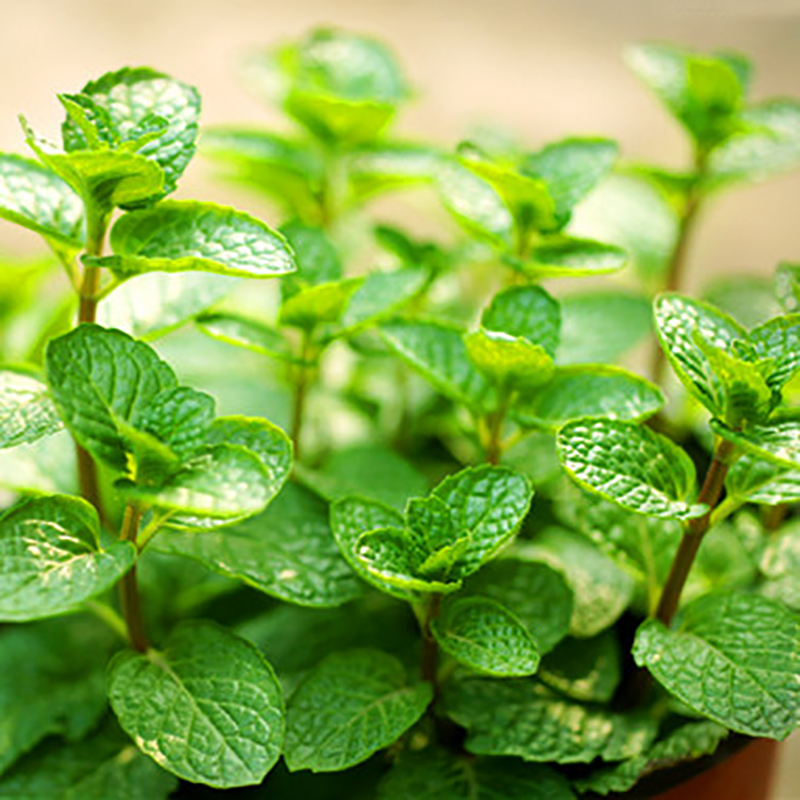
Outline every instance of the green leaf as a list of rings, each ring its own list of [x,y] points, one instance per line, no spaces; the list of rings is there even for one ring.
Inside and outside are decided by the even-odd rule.
[[[42,746],[23,759],[6,775],[0,780],[0,798],[23,800],[46,797],[56,800],[103,800],[113,797],[124,797],[128,800],[165,800],[177,787],[177,780],[144,755],[113,725],[106,725],[84,741],[68,744],[50,742]]]
[[[471,596],[485,597],[494,600],[514,614],[526,627],[535,640],[539,653],[543,655],[553,649],[568,633],[573,609],[572,593],[562,573],[543,563],[528,562],[515,558],[500,558],[486,565],[468,581],[465,591]]]
[[[774,282],[771,278],[751,275],[732,275],[718,278],[703,288],[702,299],[730,316],[746,328],[754,328],[781,314],[781,307],[776,297]]]
[[[297,270],[280,283],[281,295],[284,300],[302,289],[321,284],[340,281],[344,276],[344,269],[334,244],[325,232],[317,226],[305,224],[299,220],[294,220],[282,226],[281,233],[289,243],[295,255]]]
[[[350,335],[367,325],[375,323],[394,313],[418,294],[425,284],[427,276],[425,271],[415,266],[411,266],[390,272],[371,272],[352,295],[341,321],[344,335]]]
[[[741,498],[749,502],[771,505],[800,501],[800,470],[789,470],[769,461],[762,460],[751,454],[743,454],[731,467],[726,478],[726,488],[729,495]]]
[[[219,301],[235,288],[238,279],[232,277],[200,272],[183,273],[149,273],[137,276],[136,281],[127,281],[113,291],[97,308],[97,322],[106,327],[115,327],[139,339],[150,340],[172,331]]]
[[[541,661],[538,678],[555,690],[571,698],[584,702],[606,703],[611,700],[622,678],[622,656],[616,632],[612,629],[590,639],[566,638]]]
[[[733,430],[717,419],[711,421],[711,426],[715,433],[746,451],[775,464],[791,469],[800,469],[800,421],[788,421],[762,425],[753,425],[742,431]]]
[[[775,362],[766,376],[766,382],[773,391],[780,391],[800,370],[800,312],[775,318],[753,329],[747,337],[747,343],[753,347],[755,356],[760,359],[771,359]]]
[[[783,739],[795,729],[800,698],[800,685],[797,679],[797,664],[800,657],[800,624],[790,611],[773,601],[754,595],[719,592],[702,596],[683,609],[677,629],[670,630],[657,620],[648,620],[639,628],[633,650],[637,664],[648,668],[659,683],[693,710],[735,731],[749,735]]]
[[[47,736],[58,735],[72,742],[82,739],[94,728],[106,709],[103,668],[110,646],[104,630],[100,635],[95,623],[79,616],[50,622],[27,625],[6,626],[0,635],[0,667],[3,677],[0,687],[0,738],[4,744],[0,752],[0,773]]]
[[[766,580],[760,588],[762,594],[787,606],[796,612],[800,609],[800,526],[796,520],[786,524],[770,538],[761,556],[759,567]]]
[[[549,527],[542,531],[532,540],[523,544],[518,551],[525,558],[544,562],[563,574],[573,593],[574,602],[569,632],[574,636],[583,638],[594,636],[614,624],[631,603],[635,586],[631,577],[620,569],[611,559],[597,548],[583,535],[561,528]]]
[[[563,467],[578,485],[635,513],[669,519],[686,519],[704,514],[706,507],[689,502],[696,489],[695,468],[689,456],[670,440],[648,428],[629,422],[609,420],[577,420],[562,427],[557,438],[558,455]]]
[[[460,328],[443,322],[399,320],[380,325],[380,331],[383,339],[390,349],[410,366],[420,373],[439,391],[454,400],[472,406],[479,405],[488,388],[487,383],[470,361]]]
[[[364,649],[330,655],[313,670],[293,694],[288,704],[286,740],[284,755],[290,770],[310,769],[315,772],[338,771],[362,762],[375,752],[393,743],[422,716],[432,699],[432,689],[426,682],[408,685],[404,668],[399,660],[380,651]]]
[[[127,454],[128,447],[117,423],[118,418],[130,422],[159,392],[177,386],[177,380],[171,368],[148,346],[119,331],[84,324],[67,334],[49,342],[45,354],[46,375],[54,398],[65,423],[80,444],[96,458],[121,471],[128,468]]]
[[[626,792],[646,776],[667,768],[714,753],[721,741],[727,737],[728,733],[727,729],[713,722],[704,721],[686,723],[673,731],[665,738],[652,746],[647,752],[613,766],[602,767],[585,778],[579,778],[574,784],[582,792],[593,792],[604,796],[610,793]]]
[[[603,290],[568,295],[560,300],[562,316],[561,338],[557,353],[557,363],[566,365],[573,364],[613,362],[618,360],[648,336],[652,330],[652,312],[650,303],[642,296],[616,290]]]
[[[244,213],[228,207],[194,201],[166,201],[150,209],[130,212],[121,217],[111,229],[110,243],[115,255],[102,257],[83,257],[84,263],[96,267],[107,267],[122,277],[153,271],[175,272],[192,271],[205,271],[223,275],[256,278],[274,277],[295,271],[293,252],[283,237],[264,223]]]
[[[195,88],[149,68],[126,68],[106,75],[86,84],[78,97],[89,99],[95,108],[103,112],[112,137],[123,147],[127,144],[134,145],[140,155],[152,160],[160,167],[164,175],[163,192],[157,197],[147,198],[149,203],[172,192],[194,153],[199,128],[200,94]],[[78,127],[69,117],[62,127],[66,152],[87,150],[87,141]],[[160,120],[157,135],[142,136],[157,116]]]
[[[502,249],[510,247],[513,240],[514,221],[510,212],[497,192],[488,184],[457,162],[444,162],[436,174],[436,184],[441,202],[457,221],[469,234]]]
[[[329,324],[337,322],[343,315],[350,299],[363,283],[363,278],[352,278],[333,282],[321,283],[300,291],[285,299],[281,307],[278,324],[305,329],[310,329],[320,324]]]
[[[570,137],[551,144],[523,160],[523,170],[529,174],[534,174],[543,180],[555,205],[555,215],[560,227],[568,221],[573,207],[609,174],[617,157],[619,148],[611,139]]]
[[[0,463],[0,486],[13,491],[36,494],[77,493],[78,489],[77,470],[74,441],[68,431],[62,431],[54,435],[46,437],[30,444],[21,444],[4,451]]]
[[[229,312],[212,312],[198,316],[195,323],[203,332],[216,339],[264,355],[286,361],[293,362],[297,360],[292,354],[290,344],[280,331],[260,321]]]
[[[32,442],[61,430],[63,425],[45,384],[26,372],[3,368],[0,372],[0,449]]]
[[[732,182],[761,180],[775,174],[796,168],[800,160],[800,103],[791,99],[772,99],[743,110],[741,114],[742,128],[712,151],[709,160],[710,181],[712,185],[725,185]]]
[[[85,235],[84,228],[84,209],[80,198],[58,175],[34,161],[13,154],[0,154],[0,217],[27,228],[71,249],[78,250],[82,248]]]
[[[509,257],[505,259],[510,266],[530,279],[537,280],[562,277],[578,277],[609,274],[618,271],[624,267],[627,261],[627,253],[618,246],[587,239],[560,236],[546,238],[543,242],[534,248],[530,257],[524,260],[513,257]]]
[[[530,679],[498,680],[467,678],[445,688],[444,705],[448,716],[468,730],[466,750],[477,755],[516,756],[530,762],[587,763],[599,757],[608,762],[635,756],[646,750],[656,735],[657,724],[653,716],[643,713],[620,714],[595,706],[585,706],[563,698]]]
[[[358,557],[358,544],[364,534],[377,530],[402,526],[404,521],[402,513],[379,501],[352,497],[339,500],[333,503],[330,510],[330,522],[333,535],[343,556],[350,566],[358,575],[369,583],[394,596],[410,602],[415,596],[412,591],[385,583],[370,572]]]
[[[221,788],[258,784],[279,759],[284,731],[284,709],[280,687],[270,665],[254,646],[217,625],[207,622],[182,622],[173,632],[163,652],[151,650],[145,655],[127,649],[116,655],[108,667],[108,691],[110,703],[122,727],[134,740],[142,751],[178,777]]]
[[[388,191],[432,182],[443,157],[439,151],[427,145],[400,141],[374,143],[369,146],[360,148],[351,154],[347,160],[348,175],[352,191],[356,198],[360,200]]]
[[[552,360],[543,347],[533,344],[526,338],[479,328],[477,331],[467,334],[464,339],[468,356],[474,365],[491,384],[501,387],[501,391],[530,391],[550,381],[553,375],[554,367]]]
[[[600,417],[639,421],[656,413],[664,405],[664,398],[659,388],[650,382],[621,368],[610,366],[579,366],[557,368],[551,381],[530,396],[515,404],[512,411],[515,419],[525,426],[543,428],[554,432],[564,423],[580,417]]]
[[[495,295],[489,305],[483,312],[481,318],[481,326],[488,331],[501,332],[513,337],[523,337],[532,343],[541,347],[552,359],[558,346],[561,322],[560,304],[540,286],[516,286],[504,290]]]
[[[52,496],[25,501],[9,509],[0,519],[0,551],[3,567],[0,577],[0,619],[7,621],[22,621],[54,616],[74,610],[82,602],[98,595],[110,588],[130,569],[136,559],[136,550],[130,542],[114,542],[104,549],[99,546],[100,525],[94,508],[81,499],[65,496]]]
[[[776,287],[776,293],[783,308],[788,312],[794,312],[800,309],[800,265],[788,263],[781,263],[776,271],[775,279]]]
[[[378,786],[378,800],[488,800],[576,800],[565,777],[545,766],[522,763],[505,759],[472,759],[455,755],[445,750],[431,747],[419,752],[405,751]]]
[[[237,579],[261,591],[285,601],[305,606],[328,607],[340,605],[361,595],[361,586],[342,556],[333,538],[329,524],[327,505],[310,492],[290,483],[285,487],[266,511],[242,523],[216,531],[202,533],[170,531],[161,536],[155,546],[161,552],[190,557],[220,573]]]
[[[464,597],[446,603],[440,616],[432,623],[432,632],[441,649],[460,663],[477,671],[500,677],[520,677],[534,674],[538,668],[540,656],[534,639],[525,626],[514,614],[495,601],[480,597]]]

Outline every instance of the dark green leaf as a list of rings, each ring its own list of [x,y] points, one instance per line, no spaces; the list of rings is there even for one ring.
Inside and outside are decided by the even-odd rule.
[[[0,449],[32,442],[61,430],[63,425],[46,386],[31,374],[17,370],[5,369],[0,371]]]
[[[109,700],[123,729],[132,737],[140,749],[169,771],[185,779],[223,788],[259,783],[279,759],[284,731],[284,711],[281,690],[270,665],[253,645],[214,624],[206,622],[184,622],[174,630],[163,652],[152,650],[142,654],[127,650],[117,654],[109,665],[108,680]]]
[[[639,629],[633,651],[637,664],[645,666],[664,687],[695,711],[736,731],[750,735],[783,739],[796,728],[800,689],[797,679],[797,663],[800,656],[800,624],[788,610],[773,601],[754,595],[719,592],[702,596],[685,608],[676,629],[670,630],[657,620],[648,620]]]
[[[286,741],[284,755],[290,770],[309,769],[316,772],[338,771],[362,762],[375,752],[395,742],[424,713],[432,698],[432,689],[428,683],[408,684],[403,666],[396,658],[377,650],[362,649],[330,655],[304,680],[288,702]]]

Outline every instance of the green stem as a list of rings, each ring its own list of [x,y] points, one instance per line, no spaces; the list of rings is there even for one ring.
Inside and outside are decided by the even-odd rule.
[[[146,652],[149,646],[145,631],[141,608],[136,576],[135,564],[119,583],[120,600],[131,646],[139,652]],[[140,510],[133,505],[128,504],[125,509],[119,540],[136,543],[141,514]]]
[[[299,461],[301,456],[301,439],[305,416],[307,397],[311,376],[307,362],[311,361],[313,352],[313,333],[311,329],[303,329],[300,350],[300,359],[302,363],[295,370],[292,404],[291,437],[293,445],[295,461]]]
[[[117,635],[127,643],[129,643],[130,639],[127,626],[124,619],[110,606],[99,601],[91,600],[86,602],[84,607],[98,618],[105,622],[110,629],[114,631]]]
[[[135,541],[137,548],[140,553],[144,550],[152,539],[160,530],[168,520],[173,512],[167,512],[161,515],[154,514],[152,519],[138,534]]]
[[[499,464],[504,451],[503,430],[511,399],[511,393],[500,389],[500,397],[497,409],[484,417],[485,430],[484,445],[486,463],[494,465]]]

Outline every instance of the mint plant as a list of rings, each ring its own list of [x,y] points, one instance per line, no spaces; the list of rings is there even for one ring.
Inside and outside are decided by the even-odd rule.
[[[247,71],[292,125],[288,133],[226,127],[203,132],[200,145],[235,176],[278,201],[277,229],[244,212],[202,201],[168,199],[196,151],[200,104],[198,90],[148,68],[121,69],[59,97],[66,115],[57,147],[23,128],[34,157],[0,153],[0,216],[44,238],[50,256],[7,271],[25,280],[0,280],[0,481],[2,495],[0,594],[0,797],[200,797],[246,785],[275,798],[578,798],[660,788],[674,765],[734,750],[753,737],[783,739],[796,728],[800,706],[800,569],[797,506],[800,495],[800,269],[782,263],[768,284],[719,284],[698,300],[681,291],[685,256],[702,207],[716,189],[794,166],[800,159],[796,101],[746,102],[750,66],[737,54],[702,55],[664,45],[637,46],[628,60],[691,135],[695,157],[691,174],[618,164],[619,145],[601,136],[576,135],[535,149],[474,136],[454,149],[396,138],[391,125],[411,92],[392,52],[367,37],[326,28],[252,58]],[[393,219],[374,218],[370,197],[413,184],[427,189],[425,202],[441,216],[441,238],[425,241]],[[652,330],[678,382],[640,376],[630,353]],[[557,278],[587,276],[592,287],[566,290]]]

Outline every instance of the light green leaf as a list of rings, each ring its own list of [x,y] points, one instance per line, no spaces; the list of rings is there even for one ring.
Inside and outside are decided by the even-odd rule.
[[[490,598],[509,610],[524,624],[534,639],[540,654],[547,653],[568,634],[573,608],[572,593],[562,573],[543,563],[529,562],[514,558],[500,558],[486,565],[468,581],[465,591],[471,596]]]
[[[46,386],[32,375],[22,371],[6,369],[0,371],[0,449],[32,442],[61,430],[63,425]]]
[[[408,685],[404,668],[399,660],[380,651],[364,649],[334,654],[326,658],[299,686],[288,702],[286,740],[284,755],[290,770],[310,769],[315,772],[338,771],[362,762],[375,752],[393,743],[422,716],[432,699],[432,689],[426,682]]]
[[[347,160],[348,175],[353,195],[360,200],[390,190],[403,188],[431,182],[443,157],[439,151],[427,145],[400,141],[388,141],[375,143],[354,151]]]
[[[650,382],[621,368],[610,366],[579,366],[556,368],[553,379],[531,396],[515,404],[512,411],[515,419],[523,425],[555,431],[564,423],[580,417],[600,417],[638,421],[653,415],[664,405],[664,398],[659,388]]]
[[[113,725],[107,724],[86,740],[69,744],[48,742],[23,759],[0,780],[0,797],[9,800],[34,800],[45,797],[55,800],[106,800],[113,797],[123,797],[127,800],[166,800],[177,787],[177,780],[144,755]]]
[[[774,282],[771,278],[764,276],[742,275],[732,275],[717,278],[709,285],[705,286],[700,298],[730,316],[747,329],[753,328],[766,322],[781,314],[781,307],[776,297]]]
[[[616,290],[601,290],[567,295],[560,300],[562,316],[561,338],[556,359],[557,363],[566,365],[575,364],[613,362],[618,360],[642,341],[652,332],[652,312],[650,302],[642,296]]]
[[[443,322],[399,320],[381,325],[380,330],[383,339],[390,349],[434,385],[436,389],[452,399],[471,406],[479,406],[489,386],[469,359],[460,328]]]
[[[726,490],[731,497],[738,497],[749,502],[771,505],[800,501],[800,470],[790,470],[773,462],[760,459],[756,455],[748,453],[739,457],[727,473],[726,480]]]
[[[244,213],[228,207],[194,201],[166,201],[150,209],[130,212],[121,217],[112,228],[110,242],[115,255],[97,258],[86,256],[83,260],[88,265],[107,268],[124,277],[152,271],[176,272],[191,271],[205,271],[223,275],[256,278],[276,277],[294,271],[295,265],[292,251],[283,237],[264,223]]]
[[[190,557],[214,570],[242,581],[248,585],[287,602],[316,607],[337,606],[361,595],[361,586],[342,556],[334,540],[329,526],[327,505],[310,492],[291,483],[285,487],[266,511],[242,523],[216,531],[202,533],[169,531],[161,536],[155,546],[161,552]]]
[[[652,746],[647,752],[613,766],[602,767],[587,777],[578,779],[574,784],[580,791],[596,793],[604,796],[610,793],[626,792],[646,776],[670,767],[714,753],[721,741],[727,737],[728,733],[727,729],[713,722],[703,721],[686,723],[673,731],[665,738]]]
[[[566,638],[541,661],[538,678],[555,690],[573,699],[585,702],[607,703],[611,700],[622,678],[622,655],[616,631],[612,629],[590,639]]]
[[[577,420],[566,424],[559,432],[557,442],[559,458],[566,471],[580,486],[635,513],[669,519],[685,519],[701,515],[706,511],[705,506],[692,504],[691,499],[696,489],[694,465],[688,455],[670,440],[648,428],[629,422],[609,420]]]
[[[612,712],[600,706],[585,706],[560,697],[532,679],[497,680],[468,678],[446,687],[444,695],[444,705],[448,716],[468,730],[466,750],[477,755],[516,756],[530,762],[587,763],[599,757],[608,762],[635,756],[645,751],[655,736],[658,722],[650,715],[642,712],[626,714]]]
[[[78,491],[77,468],[74,442],[67,430],[29,444],[21,444],[4,451],[0,463],[0,486],[12,491],[35,494],[74,494]]]
[[[38,624],[5,626],[0,635],[0,670],[4,678],[0,683],[0,739],[4,743],[0,753],[0,773],[47,736],[56,735],[73,742],[82,739],[96,726],[106,709],[103,668],[111,645],[105,631],[83,617],[72,617]]]
[[[561,228],[568,221],[573,207],[599,183],[605,178],[612,168],[617,157],[619,148],[611,139],[570,137],[551,144],[523,160],[523,170],[529,174],[534,174],[543,180],[554,203],[556,217]]]
[[[281,332],[260,321],[229,312],[212,312],[198,316],[196,325],[205,333],[215,339],[265,355],[285,361],[295,361],[290,345]]]
[[[109,589],[130,569],[136,559],[136,550],[130,542],[114,542],[105,548],[99,546],[100,525],[94,508],[81,499],[67,496],[52,496],[25,501],[9,509],[0,519],[0,553],[3,566],[0,576],[0,619],[7,621],[24,621],[59,615],[76,609],[79,604]]]
[[[534,248],[530,257],[524,260],[512,257],[505,258],[507,263],[530,279],[541,280],[546,278],[575,277],[610,274],[623,268],[627,261],[627,254],[621,247],[592,240],[562,236],[545,238],[543,242]]]
[[[282,226],[281,233],[289,243],[294,253],[297,270],[280,283],[281,296],[284,300],[302,289],[321,284],[340,281],[344,276],[344,269],[335,246],[328,235],[320,227],[306,224],[296,219]]]
[[[500,800],[576,800],[566,779],[546,766],[522,763],[506,759],[473,759],[452,754],[445,750],[431,747],[419,752],[405,751],[379,785],[377,800]]]
[[[630,604],[633,597],[635,585],[631,577],[620,569],[611,559],[597,548],[583,535],[561,528],[549,527],[539,533],[533,540],[527,541],[519,547],[517,552],[525,558],[544,562],[563,573],[573,593],[574,602],[569,632],[574,636],[584,638],[594,636],[614,624]]]
[[[480,597],[456,598],[445,604],[441,614],[432,624],[432,632],[441,649],[460,663],[478,671],[501,677],[520,677],[534,674],[538,668],[540,657],[535,640],[522,622],[507,609],[495,601]]]
[[[800,310],[800,264],[782,263],[778,268],[775,275],[776,293],[783,308],[788,312],[794,312]]]
[[[464,338],[468,356],[474,365],[489,382],[505,391],[529,391],[549,382],[554,374],[554,366],[551,358],[542,346],[533,344],[526,338],[480,328],[476,331],[468,334]]]
[[[473,236],[500,248],[509,248],[513,240],[514,221],[510,212],[499,195],[490,185],[457,162],[443,162],[436,175],[436,183],[440,199],[445,207],[466,230]]]
[[[759,567],[766,580],[759,588],[762,594],[787,606],[795,612],[800,611],[800,525],[795,519],[785,525],[770,538],[761,556]]]
[[[80,198],[58,175],[34,161],[12,154],[0,154],[0,217],[27,228],[74,250],[80,250],[85,236],[84,225],[84,209]]]
[[[766,382],[773,391],[780,391],[800,370],[800,312],[775,318],[753,329],[747,337],[747,343],[754,348],[755,356],[760,359],[774,359],[774,364],[766,376]]]
[[[228,276],[199,272],[183,273],[149,273],[137,276],[136,281],[128,281],[114,290],[99,306],[97,312],[97,322],[107,327],[115,327],[139,339],[152,340],[173,330],[215,304],[235,288],[238,279]]]
[[[658,334],[665,353],[677,376],[690,392],[694,396],[714,414],[724,414],[724,387],[708,358],[708,352],[714,349],[726,352],[730,350],[735,340],[747,340],[747,332],[731,318],[712,306],[674,293],[661,294],[656,300],[654,310]],[[701,349],[700,342],[708,346]]]
[[[221,788],[258,784],[279,759],[284,733],[284,713],[281,689],[270,665],[254,646],[217,625],[207,622],[182,622],[173,632],[163,652],[152,650],[143,655],[127,649],[116,655],[108,667],[108,692],[111,705],[122,727],[134,740],[139,748],[167,770],[184,779]]]
[[[800,690],[797,675],[800,656],[800,624],[790,611],[770,600],[754,595],[719,592],[702,596],[683,609],[678,627],[672,631],[656,620],[648,620],[639,628],[633,650],[637,665],[646,667],[667,690],[695,711],[735,731],[753,736],[783,739],[797,727]]]
[[[389,272],[373,272],[366,276],[362,284],[354,292],[341,321],[344,335],[350,335],[366,325],[375,323],[396,312],[411,299],[417,295],[424,285],[427,278],[425,270],[413,266]]]
[[[45,363],[47,378],[62,418],[79,443],[96,458],[121,471],[126,470],[128,447],[117,423],[118,419],[129,421],[147,405],[159,392],[177,386],[177,380],[171,368],[148,346],[119,331],[84,324],[67,334],[49,342],[45,354]]]
[[[333,282],[321,283],[300,291],[285,299],[280,309],[279,324],[306,329],[310,329],[319,324],[329,324],[337,322],[344,313],[350,299],[363,283],[363,278],[351,278]]]
[[[741,114],[742,128],[712,151],[709,161],[710,182],[714,185],[725,185],[731,182],[760,180],[775,174],[796,168],[800,161],[800,103],[791,99],[772,99],[743,110]]]
[[[495,295],[489,305],[483,312],[481,319],[481,326],[488,331],[502,332],[513,337],[523,337],[543,349],[553,359],[558,344],[561,325],[561,316],[559,303],[540,286],[516,286],[504,290]]]
[[[788,421],[762,425],[753,425],[742,431],[734,431],[717,419],[711,421],[711,426],[715,433],[753,455],[789,469],[800,469],[800,421]]]

